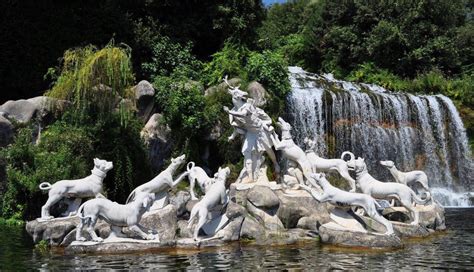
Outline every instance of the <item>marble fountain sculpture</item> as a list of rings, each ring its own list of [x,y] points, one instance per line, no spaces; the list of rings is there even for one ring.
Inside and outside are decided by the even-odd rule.
[[[409,186],[416,191],[416,186],[419,185],[423,188],[428,195],[427,198],[431,198],[431,194],[426,173],[422,171],[418,170],[406,172],[403,172],[397,169],[393,161],[388,160],[386,161],[380,161],[380,164],[384,166],[389,170],[396,182]]]
[[[91,171],[92,174],[82,179],[74,180],[62,180],[57,182],[52,185],[45,181],[38,186],[42,190],[48,191],[48,199],[41,209],[41,219],[46,220],[54,218],[50,214],[50,208],[65,197],[74,199],[68,209],[69,215],[75,215],[83,198],[100,197],[105,198],[102,194],[103,181],[106,176],[107,172],[113,168],[113,163],[95,158],[94,161],[94,167]]]
[[[250,240],[260,244],[288,244],[306,240],[313,241],[315,236],[320,236],[323,243],[353,246],[384,248],[403,246],[400,237],[421,237],[444,227],[444,210],[434,201],[429,201],[430,195],[421,200],[412,189],[402,183],[425,182],[423,175],[404,173],[399,182],[380,182],[370,175],[363,159],[357,158],[349,151],[342,153],[341,158],[331,159],[321,158],[314,150],[315,141],[305,139],[306,151],[293,140],[290,124],[280,117],[273,127],[273,121],[265,111],[255,105],[248,93],[230,85],[228,79],[223,78],[232,97],[232,110],[224,106],[224,111],[229,114],[229,121],[234,130],[229,140],[241,140],[244,164],[237,179],[230,180],[230,167],[220,166],[215,176],[209,176],[204,169],[191,162],[187,163],[184,155],[171,159],[170,165],[150,181],[139,186],[130,193],[125,204],[119,204],[102,196],[102,182],[107,172],[112,169],[112,162],[95,159],[91,176],[75,181],[60,181],[53,184],[43,183],[39,186],[43,190],[50,189],[48,201],[42,209],[42,217],[27,223],[26,227],[35,242],[46,240],[52,245],[65,247],[65,253],[119,253],[154,249],[173,246],[187,248],[222,245],[231,241]],[[75,205],[70,216],[50,220],[49,210],[54,203],[71,196]],[[350,186],[349,191],[335,188],[321,171],[340,175]],[[379,201],[392,199],[400,203],[402,207],[387,207],[380,205]],[[271,159],[274,181],[268,178],[265,154]],[[188,177],[190,190],[178,190],[177,185]],[[92,198],[80,206],[74,199]],[[203,194],[200,198],[195,191],[198,186]],[[361,208],[362,213],[354,212],[355,207]],[[355,180],[351,175],[350,170],[355,172]],[[183,166],[184,172],[177,174]],[[349,154],[349,160],[343,160]]]

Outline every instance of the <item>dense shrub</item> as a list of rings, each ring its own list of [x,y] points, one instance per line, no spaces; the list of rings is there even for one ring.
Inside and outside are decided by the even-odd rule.
[[[212,60],[204,66],[203,74],[202,78],[206,85],[213,85],[222,82],[223,77],[226,76],[233,77],[237,76],[245,79],[246,75],[243,68],[248,54],[248,50],[244,47],[229,43],[226,43],[222,50],[213,54],[212,56]]]

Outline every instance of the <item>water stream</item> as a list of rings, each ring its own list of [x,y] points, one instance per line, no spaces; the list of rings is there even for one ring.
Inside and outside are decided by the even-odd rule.
[[[343,151],[350,150],[357,156],[365,158],[371,174],[380,180],[393,181],[390,173],[377,162],[381,160],[393,160],[398,169],[403,171],[422,170],[427,173],[433,192],[444,206],[469,206],[471,203],[474,180],[472,159],[464,126],[458,112],[450,99],[442,95],[418,95],[390,92],[380,86],[354,83],[335,79],[330,75],[319,75],[308,73],[297,67],[289,67],[292,90],[288,98],[287,116],[294,128],[292,132],[296,143],[302,147],[305,136],[317,141],[316,150],[320,156],[331,158],[338,157]]]

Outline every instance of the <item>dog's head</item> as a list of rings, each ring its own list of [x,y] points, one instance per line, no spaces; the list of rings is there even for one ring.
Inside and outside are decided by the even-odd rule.
[[[113,163],[105,160],[97,159],[99,158],[94,158],[94,164],[95,168],[99,169],[100,170],[105,173],[106,173],[113,168]]]
[[[222,168],[220,166],[216,174],[216,176],[215,174],[217,180],[223,181],[225,182],[230,174],[230,168],[228,167]]]
[[[176,165],[180,165],[184,163],[185,161],[185,154],[182,155],[178,157],[174,158],[171,159],[171,163]]]
[[[135,201],[137,201],[142,204],[141,208],[142,208],[147,211],[148,211],[153,204],[155,200],[155,194],[153,193],[140,193],[135,197]]]
[[[281,128],[281,130],[288,131],[290,131],[292,128],[290,124],[286,122],[283,118],[279,117],[277,123],[276,121],[277,126]]]
[[[349,169],[354,171],[356,172],[360,172],[366,169],[366,164],[364,159],[359,157],[357,159],[351,160],[347,162],[347,165]]]
[[[388,168],[391,168],[395,166],[394,162],[389,160],[385,161],[380,161],[379,163],[384,166]]]

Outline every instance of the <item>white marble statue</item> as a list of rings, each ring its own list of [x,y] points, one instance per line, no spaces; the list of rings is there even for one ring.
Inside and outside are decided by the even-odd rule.
[[[283,178],[282,182],[285,188],[298,189],[300,184],[302,184],[309,185],[305,183],[305,182],[303,174],[299,167],[297,163],[291,160],[288,160],[288,165],[286,174],[282,176],[284,177]]]
[[[76,230],[76,241],[86,241],[86,238],[82,236],[84,226],[94,242],[100,242],[104,240],[96,235],[94,228],[98,219],[101,219],[110,224],[111,232],[109,238],[122,237],[126,237],[122,232],[122,227],[127,227],[133,232],[138,235],[143,239],[147,240],[151,240],[157,237],[151,233],[147,233],[147,229],[139,224],[143,214],[150,208],[155,198],[154,194],[142,193],[136,196],[135,200],[127,204],[123,205],[104,198],[98,198],[89,200],[82,204],[78,211],[78,215],[81,220]]]
[[[50,214],[50,208],[59,201],[64,198],[75,198],[76,200],[72,202],[77,207],[77,203],[81,198],[104,197],[102,194],[103,180],[105,179],[107,172],[113,168],[113,163],[108,161],[95,158],[94,161],[94,167],[91,171],[91,175],[81,179],[73,180],[62,180],[52,184],[44,182],[39,185],[40,190],[49,190],[47,202],[42,206],[41,215],[41,220],[47,220],[53,218]],[[70,215],[74,215],[76,213],[69,208]]]
[[[317,155],[314,150],[315,146],[315,142],[309,139],[310,138],[305,138],[304,141],[308,148],[306,150],[306,155],[312,166],[312,170],[315,174],[318,171],[323,172],[336,171],[347,181],[348,181],[351,188],[350,192],[355,192],[356,190],[355,180],[350,176],[348,168],[347,163],[344,159],[345,155],[349,155],[352,161],[355,158],[352,152],[347,151],[343,152],[340,159],[328,159],[322,158]]]
[[[227,194],[226,185],[226,181],[230,173],[230,169],[227,167],[225,168],[219,168],[217,173],[215,182],[211,185],[209,189],[199,202],[195,204],[191,211],[190,216],[188,223],[188,227],[191,227],[193,221],[197,216],[198,222],[193,233],[193,238],[197,241],[199,231],[208,219],[208,215],[211,209],[220,204],[225,204],[228,199]]]
[[[298,145],[296,145],[292,138],[291,131],[292,128],[290,124],[286,122],[279,116],[277,124],[281,129],[282,137],[281,135],[281,140],[278,139],[278,135],[274,132],[271,137],[273,144],[276,150],[282,151],[283,156],[292,161],[296,162],[300,168],[303,173],[304,177],[309,181],[311,181],[309,174],[312,173],[312,166],[305,153]]]
[[[246,98],[247,93],[235,87],[230,86],[225,77],[224,80],[229,86],[228,91],[232,96],[233,108],[224,107],[224,109],[229,115],[230,124],[234,127],[234,131],[228,140],[233,140],[238,135],[243,135],[242,153],[244,157],[245,174],[250,182],[257,181],[264,160],[263,153],[265,152],[273,163],[276,174],[279,175],[280,169],[274,152],[272,149],[273,144],[270,138],[271,133],[274,131],[271,118],[261,109],[254,105],[254,100],[250,98]],[[242,175],[238,179],[243,179]]]
[[[386,219],[380,215],[378,213],[376,208],[378,205],[374,198],[369,195],[360,193],[347,192],[332,186],[326,178],[324,173],[311,173],[311,178],[315,180],[318,185],[323,189],[323,194],[319,195],[315,190],[305,185],[301,185],[301,188],[307,191],[319,202],[328,202],[336,206],[349,207],[359,207],[365,210],[366,214],[375,221],[385,226],[386,230],[385,235],[390,235],[394,233],[392,224]]]
[[[418,170],[414,171],[406,172],[399,171],[396,167],[393,161],[388,160],[386,161],[380,161],[380,164],[386,167],[390,172],[394,178],[396,182],[409,186],[414,189],[416,189],[416,183],[420,184],[424,189],[428,195],[427,198],[431,198],[431,194],[430,189],[428,185],[428,179],[426,173]]]
[[[176,171],[185,161],[185,154],[171,159],[171,164],[164,170],[154,178],[150,181],[139,186],[132,191],[128,197],[126,203],[132,202],[137,194],[146,193],[152,193],[156,194],[167,191],[169,189],[174,187],[188,175],[188,171],[183,173],[174,181],[173,176]]]
[[[197,183],[203,193],[205,194],[211,185],[215,182],[215,178],[217,174],[212,177],[212,178],[208,176],[206,172],[200,167],[195,166],[195,162],[189,162],[187,165],[188,178],[190,183],[190,190],[191,198],[192,200],[196,200],[198,199],[195,194],[194,189]]]
[[[349,168],[354,170],[356,174],[356,181],[358,184],[360,189],[364,194],[368,194],[377,199],[384,199],[388,200],[395,199],[400,201],[401,205],[407,209],[411,213],[412,225],[417,225],[419,222],[419,213],[414,209],[413,202],[424,205],[427,203],[428,199],[423,200],[417,197],[416,193],[406,185],[394,182],[381,182],[372,177],[368,172],[367,167],[363,158],[358,158],[358,159],[350,161],[348,163]]]

